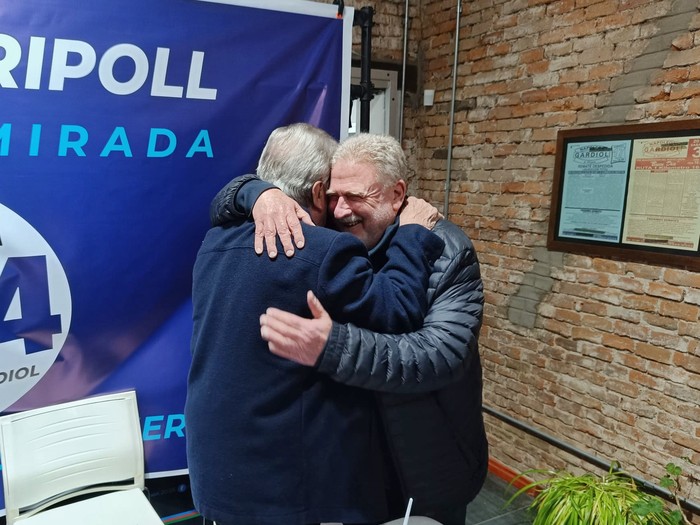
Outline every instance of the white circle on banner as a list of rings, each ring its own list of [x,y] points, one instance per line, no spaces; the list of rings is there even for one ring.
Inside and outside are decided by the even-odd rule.
[[[72,306],[68,279],[58,258],[45,239],[24,219],[0,203],[0,413],[10,406],[30,390],[46,373],[54,363],[67,338],[71,322]]]

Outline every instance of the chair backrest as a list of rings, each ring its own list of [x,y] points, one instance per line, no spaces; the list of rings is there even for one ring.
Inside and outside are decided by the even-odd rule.
[[[56,503],[76,496],[95,492],[144,487],[144,469],[143,446],[135,392],[130,391],[91,397],[80,400],[7,415],[0,418],[0,449],[7,521],[11,524],[20,515],[34,514]]]

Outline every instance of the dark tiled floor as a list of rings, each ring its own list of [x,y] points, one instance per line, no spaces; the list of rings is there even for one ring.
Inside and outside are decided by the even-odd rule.
[[[532,521],[528,515],[527,508],[532,500],[527,496],[521,496],[506,507],[506,503],[515,490],[502,480],[490,473],[481,492],[468,508],[466,525],[530,525]],[[184,476],[176,478],[166,478],[158,480],[146,480],[150,495],[152,504],[166,525],[206,525],[201,517],[194,513],[189,488],[188,478]],[[0,516],[0,525],[4,525],[5,519]]]
[[[493,475],[489,474],[481,491],[475,500],[468,506],[466,525],[520,525],[531,524],[532,520],[527,510],[532,500],[528,495],[521,495],[507,506],[507,502],[516,491],[516,489],[508,485],[508,483]]]
[[[516,490],[496,476],[489,474],[481,492],[468,508],[466,525],[530,525],[532,521],[528,514],[527,508],[531,502],[531,498],[525,495],[521,496],[508,505],[506,503]],[[191,525],[203,525],[202,517],[191,515],[192,507],[187,477],[180,479],[152,480],[148,483],[150,490],[152,503],[166,524]]]

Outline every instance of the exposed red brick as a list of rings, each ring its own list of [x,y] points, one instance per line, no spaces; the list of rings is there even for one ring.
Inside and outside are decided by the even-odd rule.
[[[674,37],[659,69],[649,71],[651,79],[623,101],[614,90],[643,60],[675,2],[652,0],[518,0],[510,2],[475,0],[463,4],[457,84],[458,100],[474,99],[478,107],[455,113],[449,217],[473,238],[481,263],[487,297],[480,346],[484,367],[484,396],[487,403],[601,457],[618,459],[629,470],[652,482],[662,475],[664,464],[686,454],[700,464],[700,409],[697,404],[700,387],[700,272],[639,262],[546,251],[546,245],[557,133],[560,129],[587,128],[604,125],[700,118],[699,12],[686,13],[689,26]],[[426,0],[411,7],[408,60],[419,72],[417,94],[408,93],[404,115],[404,143],[413,171],[411,188],[442,206],[448,159],[433,154],[447,148],[456,12],[453,0]],[[588,466],[487,416],[492,455],[517,470],[543,466],[590,470]],[[345,1],[347,5],[373,5],[378,24],[374,29],[374,60],[401,63],[404,0]],[[551,288],[541,297],[533,328],[513,322],[512,299],[525,292],[541,270],[551,280]],[[422,87],[436,88],[436,105],[429,109],[422,106]],[[359,52],[359,33],[355,30],[355,49]],[[700,487],[690,498],[700,501]]]

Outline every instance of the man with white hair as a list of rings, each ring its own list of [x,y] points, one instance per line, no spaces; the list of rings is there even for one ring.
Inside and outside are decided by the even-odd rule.
[[[303,225],[306,244],[303,252],[292,258],[267,259],[254,252],[255,225],[244,216],[209,230],[198,253],[193,272],[193,311],[192,358],[185,411],[187,426],[187,455],[194,503],[201,515],[222,525],[307,525],[321,522],[372,523],[387,519],[381,448],[376,411],[371,392],[345,386],[316,371],[271,354],[259,331],[259,318],[268,307],[278,307],[300,315],[308,315],[306,292],[313,289],[334,317],[376,329],[387,327],[397,333],[419,327],[428,306],[425,291],[432,264],[445,244],[425,227],[412,224],[400,227],[388,250],[392,260],[380,268],[370,265],[365,247],[356,237],[325,228]],[[330,160],[337,143],[326,133],[305,123],[276,129],[269,137],[256,171],[262,180],[280,187],[318,223],[324,224]]]

